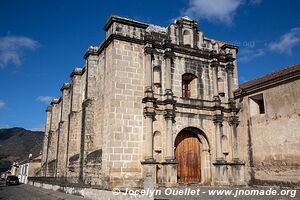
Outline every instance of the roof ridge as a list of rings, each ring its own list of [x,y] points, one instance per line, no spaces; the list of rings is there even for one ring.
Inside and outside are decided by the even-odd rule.
[[[300,70],[300,63],[298,63],[288,66],[286,66],[278,70],[264,75],[254,79],[246,82],[239,85],[239,88],[243,88],[241,89],[247,88],[254,85],[255,84],[260,84],[258,83],[263,82],[271,80],[279,77],[280,76],[286,75],[294,72]],[[263,81],[260,81],[261,80]]]

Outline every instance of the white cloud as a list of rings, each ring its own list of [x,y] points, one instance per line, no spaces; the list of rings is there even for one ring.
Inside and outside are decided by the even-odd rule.
[[[5,102],[1,100],[0,101],[0,109],[5,107]]]
[[[54,98],[55,97],[47,96],[40,96],[36,98],[36,101],[42,102],[46,104],[49,104]]]
[[[211,21],[215,21],[224,22],[229,24],[231,23],[233,19],[237,9],[242,5],[243,1],[244,0],[189,0],[189,5],[187,9],[183,12],[183,14],[198,19],[205,18]]]
[[[275,42],[270,43],[269,45],[269,49],[276,52],[286,54],[292,54],[292,49],[300,44],[300,27],[295,27],[297,28],[293,28],[288,32],[281,36],[279,40]]]
[[[21,65],[22,61],[21,57],[25,49],[34,50],[38,48],[39,44],[38,42],[27,37],[21,36],[3,36],[5,37],[0,37],[0,68],[5,68],[8,64]]]
[[[250,61],[254,59],[265,55],[265,50],[263,49],[257,49],[247,48],[243,48],[239,51],[238,55],[239,57],[238,61],[245,62],[246,62]]]

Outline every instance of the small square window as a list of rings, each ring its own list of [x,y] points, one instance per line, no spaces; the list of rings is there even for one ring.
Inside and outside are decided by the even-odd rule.
[[[254,96],[249,97],[249,103],[250,111],[250,115],[253,116],[261,114],[265,114],[265,106],[263,94],[259,94]]]

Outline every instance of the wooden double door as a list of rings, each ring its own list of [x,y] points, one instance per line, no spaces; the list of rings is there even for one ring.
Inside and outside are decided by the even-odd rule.
[[[181,183],[197,183],[201,182],[201,144],[199,139],[196,134],[190,131],[186,131],[184,130],[179,133],[175,141],[175,156],[178,163],[177,168],[177,172],[178,182]]]

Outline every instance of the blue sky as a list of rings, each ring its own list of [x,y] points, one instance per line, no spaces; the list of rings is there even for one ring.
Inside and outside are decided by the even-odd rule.
[[[108,17],[113,14],[129,17],[144,22],[166,26],[173,20],[181,16],[187,15],[194,19],[199,20],[199,26],[206,36],[218,40],[231,42],[240,46],[238,57],[239,79],[241,83],[290,65],[300,62],[300,1],[294,0],[287,1],[281,0],[161,0],[144,1],[138,0],[116,0],[64,1],[53,0],[49,1],[31,0],[26,1],[6,0],[0,0],[0,127],[23,127],[35,130],[44,129],[45,109],[51,98],[60,96],[60,88],[63,83],[69,81],[69,75],[74,66],[82,66],[84,62],[83,56],[88,46],[97,45],[104,39],[104,33],[102,29]]]

